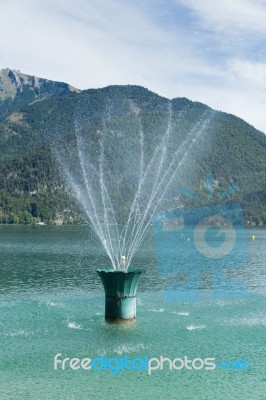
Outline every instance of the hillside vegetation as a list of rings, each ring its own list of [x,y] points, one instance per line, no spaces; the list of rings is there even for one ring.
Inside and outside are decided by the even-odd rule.
[[[0,103],[0,223],[15,223],[28,224],[40,222],[49,223],[79,223],[83,220],[82,212],[75,197],[59,171],[55,149],[61,141],[67,148],[73,146],[77,122],[81,117],[86,123],[86,142],[93,147],[97,140],[97,132],[110,109],[114,130],[127,137],[129,148],[134,146],[133,136],[129,122],[131,113],[136,111],[142,120],[147,157],[152,154],[152,150],[164,132],[168,111],[169,100],[138,86],[116,86],[79,92],[72,90],[67,84],[45,82],[41,91],[28,84],[34,80],[28,79],[26,84],[21,81],[16,93],[13,86],[9,91],[13,96],[2,96]],[[241,202],[247,224],[261,226],[266,224],[265,188],[266,184],[265,164],[266,135],[235,116],[220,112],[213,112],[208,106],[182,98],[172,99],[173,127],[177,141],[182,143],[205,112],[209,113],[211,118],[206,129],[191,152],[188,152],[185,163],[173,184],[172,198],[168,198],[168,207],[191,206],[197,205],[187,194],[187,187],[201,199],[201,204],[218,204],[222,202],[235,201]],[[133,194],[130,182],[117,195],[115,200],[125,215],[128,211]],[[110,174],[109,179],[120,179],[116,161],[112,154],[112,147],[117,144],[110,142],[110,168],[115,171],[116,176]],[[213,193],[211,199],[206,192],[205,177],[212,175]],[[5,81],[4,90],[9,82]],[[221,195],[227,192],[221,201]]]

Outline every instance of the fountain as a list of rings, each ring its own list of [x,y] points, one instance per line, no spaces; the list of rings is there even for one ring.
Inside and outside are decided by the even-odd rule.
[[[111,267],[96,270],[102,281],[105,291],[105,318],[112,321],[129,320],[136,318],[136,291],[142,271],[132,267],[132,261],[149,228],[150,220],[169,192],[176,176],[190,150],[201,135],[210,119],[210,110],[205,108],[196,123],[191,126],[185,137],[180,134],[179,123],[189,110],[173,110],[172,101],[163,98],[163,108],[144,116],[144,110],[130,98],[107,97],[102,105],[100,114],[95,115],[89,105],[81,101],[75,109],[74,122],[75,135],[66,141],[67,145],[61,142],[56,147],[56,153],[63,173],[72,190],[82,205],[87,219],[95,233],[99,238],[111,263]]]
[[[105,291],[105,319],[111,322],[115,321],[116,322],[126,320],[131,320],[136,318],[136,295],[138,283],[141,275],[144,271],[128,268],[127,270],[117,271],[113,269],[98,269],[97,271],[102,281]],[[125,264],[125,256],[121,256],[121,264]]]

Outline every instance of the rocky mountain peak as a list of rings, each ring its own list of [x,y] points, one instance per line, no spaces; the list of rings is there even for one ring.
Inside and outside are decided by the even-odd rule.
[[[15,99],[16,97],[27,93],[27,97],[34,102],[34,99],[51,97],[51,95],[56,94],[64,93],[72,91],[79,91],[66,83],[56,82],[22,73],[20,70],[16,70],[8,68],[0,70],[0,100]]]

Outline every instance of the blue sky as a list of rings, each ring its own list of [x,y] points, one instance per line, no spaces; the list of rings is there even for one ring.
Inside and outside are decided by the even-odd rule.
[[[266,0],[133,0],[0,0],[0,68],[10,67],[26,73],[59,81],[65,81],[81,89],[101,87],[112,84],[139,84],[169,98],[184,96],[207,104],[216,109],[236,114],[266,133]]]

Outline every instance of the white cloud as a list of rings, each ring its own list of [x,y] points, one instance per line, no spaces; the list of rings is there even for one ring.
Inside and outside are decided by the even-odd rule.
[[[23,72],[55,80],[67,82],[81,89],[100,87],[112,84],[139,84],[168,97],[184,96],[238,115],[266,132],[266,121],[263,121],[261,112],[265,104],[265,67],[262,47],[260,53],[260,60],[253,60],[246,48],[254,47],[266,31],[266,7],[262,1],[240,0],[231,1],[227,0],[171,0],[167,3],[150,0],[132,2],[123,0],[40,0],[0,0],[0,68],[9,67],[19,69]],[[172,11],[178,18],[172,18],[170,27],[165,19],[159,20],[160,12],[170,16]],[[187,6],[193,11],[194,18],[190,20],[191,14],[184,15]],[[188,26],[179,22],[184,17],[188,18]],[[249,108],[251,94],[254,100]],[[181,2],[185,5],[182,9],[178,6]],[[157,3],[162,8],[155,8]]]
[[[252,86],[257,87],[262,90],[266,90],[266,63],[258,62],[254,62],[247,60],[241,60],[237,59],[232,61],[229,65],[229,69],[231,70],[232,74],[231,73],[232,79],[240,80],[247,85],[251,85]]]
[[[47,2],[23,0],[19,1],[11,0],[6,6],[5,12],[1,12],[0,19],[1,37],[10,38],[0,45],[3,66],[11,65],[29,72],[40,73],[45,70],[48,78],[58,79],[64,79],[81,88],[94,87],[118,83],[137,83],[148,86],[158,92],[163,91],[162,79],[178,81],[194,70],[195,56],[189,47],[184,44],[186,40],[181,31],[173,37],[161,27],[153,23],[149,17],[130,5],[118,0],[111,0],[107,2],[102,2],[78,0],[73,5],[72,1],[65,0],[62,8],[62,2],[56,0]],[[212,74],[212,70],[199,58],[197,62],[197,73],[207,75]],[[15,30],[20,33],[16,38]],[[6,16],[12,14],[12,19]]]
[[[237,34],[266,33],[266,26],[265,22],[266,18],[266,4],[264,0],[211,0],[180,0],[184,5],[190,7],[199,18],[204,27],[208,28],[214,31],[219,31],[227,35]]]

